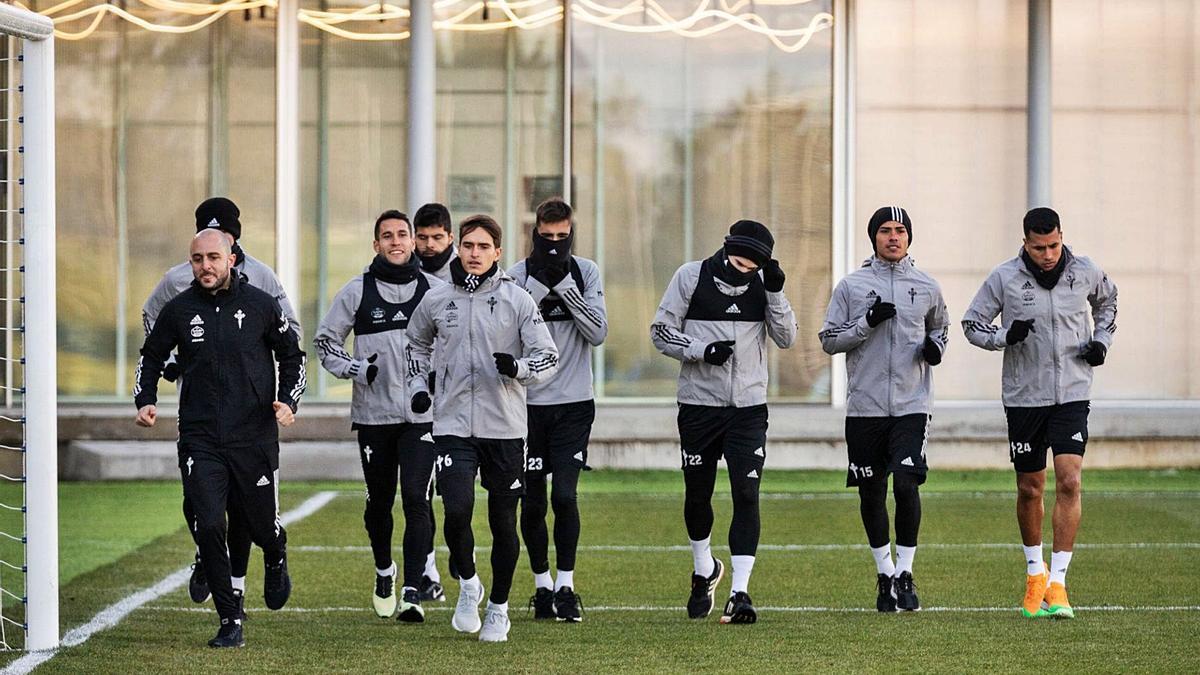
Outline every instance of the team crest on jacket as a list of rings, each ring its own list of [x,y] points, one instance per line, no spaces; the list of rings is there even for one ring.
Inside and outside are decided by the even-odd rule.
[[[371,312],[371,317],[375,320],[379,320],[383,319],[385,313],[382,308],[376,307]]]
[[[192,337],[192,342],[202,342],[204,341],[203,337],[205,333],[203,326],[196,325],[191,328],[190,333]]]
[[[915,304],[915,298],[918,293],[915,288],[910,288],[908,293],[910,297],[910,304]]]

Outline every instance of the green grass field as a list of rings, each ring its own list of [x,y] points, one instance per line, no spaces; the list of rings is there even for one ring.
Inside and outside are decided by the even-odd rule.
[[[1200,668],[1200,574],[1195,563],[1200,546],[1200,471],[1085,473],[1084,521],[1068,581],[1078,618],[1072,621],[1024,620],[1016,609],[1022,593],[1024,568],[1013,513],[1012,474],[1005,472],[935,473],[924,489],[924,516],[915,572],[924,612],[881,616],[873,608],[875,571],[859,523],[856,496],[841,487],[840,472],[768,472],[764,478],[762,545],[750,589],[761,614],[758,625],[719,626],[716,612],[706,621],[690,621],[684,612],[691,563],[682,522],[681,478],[675,472],[596,472],[585,474],[581,486],[582,538],[575,584],[586,605],[583,625],[536,624],[523,609],[533,582],[523,553],[510,605],[513,624],[508,644],[484,645],[448,625],[458,585],[447,582],[448,603],[431,608],[424,625],[403,625],[374,618],[369,601],[374,572],[361,522],[361,484],[285,484],[283,509],[291,509],[321,491],[338,491],[330,503],[289,528],[290,565],[296,589],[284,611],[268,612],[261,601],[261,557],[253,556],[247,604],[246,649],[217,652],[204,646],[217,624],[210,606],[193,606],[183,587],[153,600],[80,645],[64,648],[36,672],[149,671],[377,672],[644,671],[814,671],[1197,672]],[[159,581],[189,563],[191,543],[179,520],[177,484],[64,484],[62,617],[64,631],[86,622],[107,606]],[[481,499],[476,517],[481,577],[489,585],[486,522]],[[715,544],[724,544],[730,510],[726,497],[717,494]],[[716,549],[728,561],[728,548]]]

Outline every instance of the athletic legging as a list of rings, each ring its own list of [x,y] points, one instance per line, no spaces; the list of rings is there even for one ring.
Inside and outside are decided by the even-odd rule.
[[[554,536],[557,570],[574,571],[577,549],[580,533],[580,521],[577,498],[577,488],[580,472],[579,466],[556,466],[551,483],[549,506],[554,510]],[[521,502],[521,531],[530,559],[531,569],[536,574],[549,572],[548,546],[549,536],[546,521],[548,511],[546,481],[544,475],[531,479],[527,473],[526,492]]]
[[[759,481],[747,477],[739,471],[729,473],[732,494],[733,512],[729,530],[729,543],[732,555],[755,556],[760,534]],[[713,461],[709,466],[692,468],[684,472],[685,487],[684,516],[689,538],[693,540],[701,540],[710,536],[714,520],[712,498],[716,480],[717,466]]]
[[[893,492],[896,502],[896,513],[895,524],[897,545],[916,547],[921,516],[918,477],[902,472],[893,473]],[[879,548],[890,542],[887,506],[887,485],[886,476],[864,483],[859,486],[860,504],[860,512],[869,543],[872,548]]]
[[[520,543],[517,531],[517,507],[520,496],[488,494],[488,518],[493,540],[491,559],[493,575],[492,587],[489,599],[493,604],[507,603],[519,554]],[[476,575],[477,570],[474,560],[474,539],[471,525],[474,503],[474,480],[444,480],[439,482],[445,514],[444,534],[450,553],[451,563],[460,579],[468,579]]]

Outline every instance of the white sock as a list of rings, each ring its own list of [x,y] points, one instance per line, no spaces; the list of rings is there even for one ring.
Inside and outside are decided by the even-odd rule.
[[[231,584],[234,590],[240,590],[244,595],[246,583],[246,579],[243,575],[243,577],[231,577]]]
[[[695,574],[705,577],[711,576],[715,568],[710,545],[711,537],[707,537],[702,540],[690,540],[693,556]]]
[[[425,567],[423,574],[433,582],[440,583],[440,577],[437,566],[436,566],[435,553],[431,551],[427,556]]]
[[[535,587],[538,588],[553,589],[554,583],[548,570],[546,572],[540,573],[535,573]]]
[[[376,572],[378,576],[382,577],[391,576],[395,576],[396,572],[396,565],[394,561],[388,568],[384,569],[376,568]]]
[[[915,556],[916,546],[910,547],[906,546],[896,545],[896,574],[907,572],[912,575],[913,560]]]
[[[1037,575],[1042,574],[1045,570],[1041,543],[1030,546],[1022,546],[1027,564],[1027,575]]]
[[[558,570],[554,586],[555,592],[564,587],[569,587],[574,588],[573,579],[573,570],[570,571]]]
[[[468,579],[460,579],[460,587],[463,589],[470,589],[473,591],[481,588],[482,584],[477,574]]]
[[[731,555],[732,571],[732,581],[731,594],[738,592],[746,592],[748,588],[748,584],[755,562],[755,556],[745,555]]]
[[[1072,556],[1072,552],[1068,551],[1052,551],[1050,570],[1050,582],[1065,585],[1065,578]]]
[[[493,603],[489,600],[486,606],[486,611],[498,611],[506,615],[508,610],[508,602],[497,604]]]
[[[891,577],[895,576],[896,571],[891,556],[891,547],[889,543],[877,548],[870,548],[875,561],[877,569],[877,574],[883,574]]]

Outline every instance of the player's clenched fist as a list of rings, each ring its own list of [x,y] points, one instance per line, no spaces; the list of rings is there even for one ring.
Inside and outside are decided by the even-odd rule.
[[[294,422],[295,418],[294,414],[290,406],[275,400],[273,406],[276,420],[279,425],[285,427],[289,426]]]
[[[135,420],[137,425],[145,427],[153,427],[155,423],[157,414],[156,406],[152,404],[148,404],[139,409]]]

